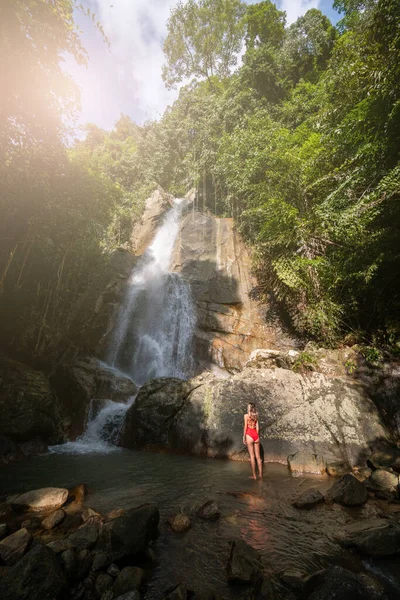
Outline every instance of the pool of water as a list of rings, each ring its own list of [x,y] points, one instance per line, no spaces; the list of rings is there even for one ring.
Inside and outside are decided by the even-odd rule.
[[[377,510],[370,502],[362,509],[346,509],[337,505],[322,505],[309,511],[298,510],[291,505],[291,501],[307,488],[316,487],[323,492],[332,484],[332,480],[292,478],[282,465],[266,464],[264,480],[258,481],[249,480],[250,468],[248,463],[120,450],[109,454],[98,453],[75,455],[62,453],[30,458],[13,465],[6,465],[0,469],[0,489],[3,494],[50,486],[71,487],[84,481],[90,489],[86,504],[104,514],[112,509],[134,507],[146,502],[154,503],[160,510],[160,536],[154,547],[158,561],[145,595],[146,599],[159,599],[170,585],[180,582],[186,582],[190,589],[203,588],[205,584],[225,597],[233,597],[236,593],[227,585],[226,572],[230,540],[241,537],[260,552],[266,573],[278,573],[291,568],[311,573],[333,562],[341,562],[344,553],[334,541],[334,536],[341,527],[357,519],[370,519]],[[192,517],[192,528],[183,535],[171,531],[167,523],[167,517],[182,510]],[[202,521],[195,516],[195,510],[208,500],[215,500],[221,509],[221,518],[215,522]]]

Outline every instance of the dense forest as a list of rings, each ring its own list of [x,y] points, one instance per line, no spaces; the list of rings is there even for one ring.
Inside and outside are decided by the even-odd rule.
[[[198,189],[198,209],[233,218],[252,250],[259,287],[253,292],[285,315],[298,335],[328,345],[358,342],[374,353],[379,347],[399,348],[400,272],[400,3],[396,0],[336,0],[334,6],[343,16],[335,28],[319,10],[312,9],[288,27],[284,14],[269,0],[250,5],[237,0],[190,0],[176,4],[168,20],[163,77],[167,87],[181,85],[178,99],[159,120],[137,125],[123,114],[110,132],[88,124],[85,139],[72,142],[71,124],[79,108],[79,92],[63,69],[63,57],[70,52],[80,64],[87,59],[74,20],[75,0],[6,0],[0,5],[1,55],[6,57],[0,102],[0,300],[2,345],[38,357],[54,352],[72,325],[72,311],[95,269],[105,265],[112,250],[128,246],[133,222],[140,217],[145,197],[158,185],[179,196],[194,186]]]

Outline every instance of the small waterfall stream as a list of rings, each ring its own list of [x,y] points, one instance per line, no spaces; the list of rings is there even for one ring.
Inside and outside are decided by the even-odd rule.
[[[192,300],[190,286],[179,274],[169,272],[173,249],[178,234],[180,217],[187,201],[182,199],[176,199],[174,205],[168,212],[152,243],[132,272],[124,300],[120,307],[115,328],[110,341],[105,367],[129,377],[139,387],[152,378],[161,377],[172,377],[187,378],[192,374],[194,365],[192,347],[194,330],[196,322],[194,305]],[[109,452],[115,450],[125,417],[126,412],[134,400],[132,397],[128,403],[120,403],[109,400],[96,412],[92,400],[86,430],[76,441],[54,447],[52,451],[77,453],[98,452]]]
[[[105,454],[119,450],[117,445],[124,421],[127,410],[134,400],[133,398],[127,403],[122,403],[109,400],[104,401],[103,405],[99,411],[95,411],[95,406],[96,400],[92,400],[89,411],[86,430],[76,441],[51,447],[51,452],[58,453],[86,454],[99,452]]]

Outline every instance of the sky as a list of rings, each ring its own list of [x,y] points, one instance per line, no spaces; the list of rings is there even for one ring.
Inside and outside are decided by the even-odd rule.
[[[89,56],[87,66],[78,66],[72,58],[66,58],[65,67],[81,89],[81,111],[77,125],[90,122],[105,129],[110,129],[122,113],[130,116],[132,120],[140,124],[149,119],[157,119],[161,117],[167,106],[173,103],[178,94],[177,90],[170,91],[166,89],[161,77],[161,68],[164,62],[162,44],[167,32],[166,25],[171,10],[178,0],[82,0],[82,5],[92,11],[103,28],[110,42],[110,49],[89,18],[78,11],[74,17],[82,33],[81,37]],[[311,8],[318,8],[335,23],[339,17],[332,7],[333,0],[278,0],[277,5],[280,10],[285,10],[287,14],[287,23],[291,23]],[[250,4],[258,0],[245,0]]]

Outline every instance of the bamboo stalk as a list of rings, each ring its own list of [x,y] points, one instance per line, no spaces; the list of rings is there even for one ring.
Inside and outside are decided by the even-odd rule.
[[[49,282],[45,298],[44,307],[43,311],[42,312],[40,328],[39,329],[37,342],[35,347],[34,354],[36,354],[39,347],[46,318],[50,302],[50,282]]]
[[[6,266],[2,276],[0,280],[0,295],[3,291],[4,283],[9,269],[15,255],[19,243],[18,241],[14,248],[11,252]]]
[[[22,275],[29,255],[31,251],[34,241],[35,240],[32,240],[25,255],[20,271],[17,282],[16,283],[15,288],[20,289],[20,283]]]

